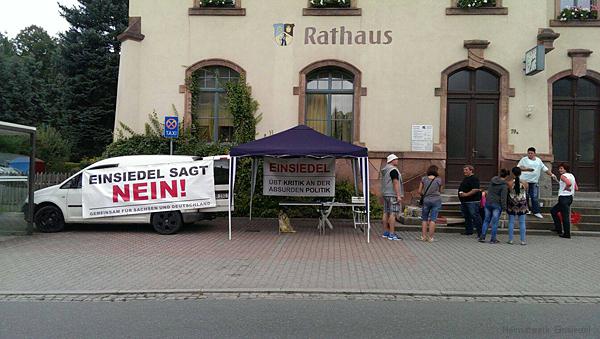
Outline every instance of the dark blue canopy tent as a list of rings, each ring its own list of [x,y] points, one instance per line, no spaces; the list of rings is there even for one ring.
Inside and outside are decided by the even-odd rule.
[[[229,194],[229,239],[231,239],[231,217],[234,195],[237,159],[250,156],[253,160],[252,169],[252,178],[250,206],[250,214],[252,210],[252,197],[254,192],[258,167],[256,159],[264,157],[287,158],[307,157],[316,158],[347,158],[352,159],[355,187],[358,192],[358,180],[362,178],[362,187],[367,215],[367,242],[370,238],[369,187],[368,148],[357,146],[322,134],[305,125],[300,125],[268,137],[237,146],[230,150],[230,175],[229,186],[231,194]]]

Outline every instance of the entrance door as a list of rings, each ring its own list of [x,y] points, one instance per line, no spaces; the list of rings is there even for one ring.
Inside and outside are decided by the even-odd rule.
[[[450,75],[448,83],[447,128],[447,162],[446,175],[448,187],[458,187],[463,178],[463,167],[467,164],[474,165],[475,173],[482,182],[487,182],[497,174],[498,152],[498,124],[499,118],[498,114],[499,100],[499,77],[485,70],[463,70]]]
[[[571,172],[576,176],[580,190],[591,191],[598,191],[600,180],[600,158],[599,154],[600,144],[600,86],[585,78],[565,78],[553,83],[553,112],[552,129],[554,161],[553,170],[558,175],[558,166],[562,161],[571,165]]]

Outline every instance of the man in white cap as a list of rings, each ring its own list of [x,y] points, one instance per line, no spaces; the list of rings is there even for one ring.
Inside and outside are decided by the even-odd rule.
[[[395,227],[396,215],[400,213],[401,209],[401,201],[403,197],[403,191],[402,178],[400,172],[397,167],[398,163],[398,158],[394,153],[387,156],[387,164],[381,171],[381,189],[384,201],[383,226],[383,237],[392,240],[402,240],[395,232]]]

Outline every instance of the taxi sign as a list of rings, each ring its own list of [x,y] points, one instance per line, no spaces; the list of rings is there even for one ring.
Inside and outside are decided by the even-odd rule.
[[[164,130],[164,137],[167,138],[178,138],[179,134],[179,128],[178,117],[168,116],[165,117]]]

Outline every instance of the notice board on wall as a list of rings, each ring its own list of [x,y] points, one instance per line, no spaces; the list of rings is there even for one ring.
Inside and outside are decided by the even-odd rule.
[[[411,150],[419,152],[433,152],[433,125],[412,125],[412,132]]]

